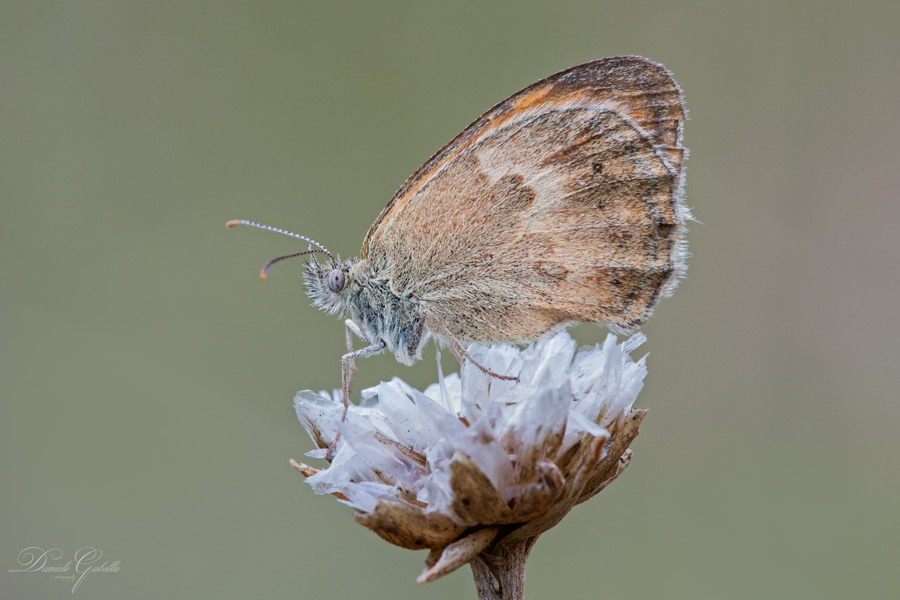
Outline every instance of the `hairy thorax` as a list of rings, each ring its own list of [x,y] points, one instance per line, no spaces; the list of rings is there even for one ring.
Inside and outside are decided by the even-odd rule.
[[[370,342],[374,343],[383,339],[388,351],[392,352],[398,361],[407,365],[412,365],[420,358],[425,324],[422,308],[418,300],[412,297],[401,297],[391,289],[390,280],[367,265],[365,259],[354,263],[350,273],[351,287],[349,301],[350,318],[358,325]]]

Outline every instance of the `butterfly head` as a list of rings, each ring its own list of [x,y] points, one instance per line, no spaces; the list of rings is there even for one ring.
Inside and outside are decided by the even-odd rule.
[[[308,261],[304,274],[304,280],[308,294],[316,307],[332,314],[344,314],[348,311],[352,292],[355,287],[354,283],[353,262],[348,260],[341,262],[333,256],[324,265],[313,258]]]
[[[302,240],[309,244],[307,250],[278,257],[266,262],[260,273],[260,279],[265,280],[269,269],[275,264],[284,260],[304,256],[311,256],[304,273],[304,278],[307,291],[315,306],[332,314],[338,313],[345,314],[348,310],[352,291],[356,286],[352,285],[352,279],[358,276],[359,269],[365,262],[356,263],[355,272],[353,260],[342,262],[324,246],[308,237],[270,226],[247,220],[233,220],[226,223],[228,229],[240,225],[246,225],[282,234]],[[325,255],[327,261],[324,266],[314,257],[318,254]]]

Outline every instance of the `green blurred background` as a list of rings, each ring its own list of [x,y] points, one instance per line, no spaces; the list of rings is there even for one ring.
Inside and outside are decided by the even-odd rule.
[[[299,263],[278,265],[264,285],[255,277],[264,260],[303,248],[287,238],[253,230],[225,231],[226,219],[250,218],[311,235],[345,256],[356,255],[368,226],[407,176],[482,111],[521,87],[562,68],[605,55],[640,54],[668,65],[687,97],[688,201],[703,224],[692,226],[690,276],[647,326],[650,374],[638,405],[651,408],[628,473],[594,501],[581,506],[536,545],[528,570],[528,598],[896,598],[900,587],[900,404],[898,390],[900,339],[894,313],[900,296],[900,115],[900,3],[891,2],[312,2],[4,1],[0,5],[0,356],[2,517],[0,521],[0,598],[68,598],[70,585],[43,574],[9,573],[23,547],[101,548],[122,570],[88,577],[74,595],[86,598],[475,598],[468,569],[421,588],[414,583],[426,555],[391,547],[352,521],[350,509],[312,493],[287,463],[312,447],[291,410],[295,390],[337,386],[344,331],[338,321],[309,307],[298,278]],[[411,369],[385,356],[363,361],[358,389],[397,374],[419,387],[436,379],[432,349]],[[603,339],[595,326],[574,330],[582,343]]]

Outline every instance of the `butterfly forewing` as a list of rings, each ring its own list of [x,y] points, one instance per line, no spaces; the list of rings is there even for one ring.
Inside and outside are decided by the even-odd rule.
[[[492,108],[435,155],[405,183],[372,226],[361,253],[373,272],[385,274],[398,297],[417,299],[462,341],[523,343],[569,321],[601,322],[615,329],[629,329],[646,320],[660,296],[668,294],[684,269],[683,229],[689,214],[681,199],[683,149],[680,142],[684,111],[680,89],[664,67],[638,57],[617,57],[579,65],[535,83]]]

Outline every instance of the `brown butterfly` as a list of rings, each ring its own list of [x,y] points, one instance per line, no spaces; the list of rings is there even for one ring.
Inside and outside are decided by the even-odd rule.
[[[327,266],[310,259],[305,270],[306,291],[319,309],[348,316],[348,347],[352,330],[370,345],[343,357],[343,388],[346,403],[355,359],[390,350],[399,362],[409,365],[420,359],[424,343],[432,335],[449,344],[459,359],[471,359],[463,347],[469,343],[524,343],[575,322],[595,322],[621,332],[644,323],[661,297],[669,295],[686,269],[685,223],[691,216],[682,198],[684,149],[680,143],[685,112],[681,90],[665,67],[638,56],[598,59],[554,74],[520,91],[490,109],[426,162],[398,191],[369,229],[359,259],[342,261],[311,239],[249,221],[232,221],[227,225],[247,224],[284,233],[310,242],[310,250],[272,260],[262,270],[287,257],[319,253],[328,257]]]

